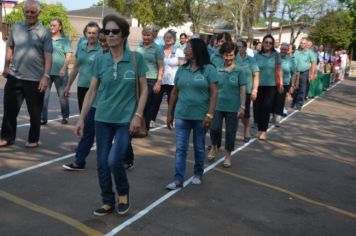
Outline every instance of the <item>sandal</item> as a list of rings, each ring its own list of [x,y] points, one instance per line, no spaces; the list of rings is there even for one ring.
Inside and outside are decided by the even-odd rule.
[[[25,147],[28,148],[37,148],[39,146],[38,142],[33,142],[35,143],[26,143]]]
[[[14,143],[9,141],[2,139],[0,141],[0,148],[3,147],[9,146],[13,144]]]
[[[224,168],[228,168],[231,167],[231,158],[229,159],[225,159],[222,165],[223,165]]]

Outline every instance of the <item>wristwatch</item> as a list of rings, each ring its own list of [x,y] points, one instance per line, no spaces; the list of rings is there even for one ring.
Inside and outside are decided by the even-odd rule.
[[[210,120],[212,120],[214,117],[212,114],[208,113],[206,114],[206,118],[208,118]]]

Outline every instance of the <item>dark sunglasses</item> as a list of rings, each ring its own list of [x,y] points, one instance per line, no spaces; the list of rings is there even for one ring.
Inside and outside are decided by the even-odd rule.
[[[104,32],[105,35],[109,35],[110,33],[110,32],[114,35],[118,35],[121,31],[121,29],[110,29],[112,30],[108,29],[105,29]]]
[[[273,45],[273,42],[271,41],[266,41],[262,43],[265,43],[263,44],[269,45]]]

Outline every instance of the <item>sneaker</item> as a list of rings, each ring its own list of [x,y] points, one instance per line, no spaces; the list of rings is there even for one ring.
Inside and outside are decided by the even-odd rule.
[[[191,182],[193,185],[200,185],[202,182],[201,177],[199,176],[194,176]]]
[[[123,215],[127,213],[130,207],[129,194],[121,196],[118,197],[118,205],[117,212],[119,215]]]
[[[63,118],[61,122],[61,124],[68,124],[68,119],[67,118]]]
[[[134,167],[134,163],[128,163],[124,164],[125,171],[126,170],[132,170]]]
[[[66,170],[73,171],[79,170],[83,170],[86,168],[82,167],[81,167],[73,163],[69,163],[71,164],[65,164],[61,166]]]
[[[183,187],[182,183],[179,182],[179,181],[176,181],[172,182],[166,186],[166,189],[171,190],[175,190]]]
[[[156,126],[156,125],[155,121],[151,120],[150,123],[150,128],[155,128]]]
[[[47,120],[41,120],[41,125],[46,125],[47,124]]]
[[[275,125],[276,127],[280,127],[281,122],[282,118],[280,115],[276,115],[275,120]]]
[[[95,210],[94,210],[93,214],[97,216],[104,216],[108,214],[113,212],[114,211],[114,207],[106,204],[105,204],[99,208]]]

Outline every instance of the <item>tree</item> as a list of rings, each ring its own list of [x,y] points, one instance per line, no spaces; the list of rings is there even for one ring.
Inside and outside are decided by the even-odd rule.
[[[338,11],[333,11],[326,14],[325,16],[321,17],[314,27],[312,29],[309,35],[314,42],[324,44],[328,44],[335,48],[348,48],[352,41],[352,37],[353,31],[352,26],[353,20],[351,16],[349,11],[344,11],[340,10]]]
[[[71,25],[68,19],[66,10],[62,4],[49,4],[41,2],[41,14],[39,17],[39,19],[44,26],[49,28],[51,19],[59,19],[61,20],[63,24],[63,28],[64,32],[68,35],[73,35],[74,31],[74,29]],[[22,21],[24,20],[23,9],[23,3],[19,3],[11,13],[6,16],[6,20],[10,27],[17,22]]]
[[[207,14],[208,5],[214,1],[204,0],[184,0],[184,9],[188,16],[192,22],[192,28],[193,33],[199,33],[203,19],[202,20],[203,15],[207,15],[206,12]]]

